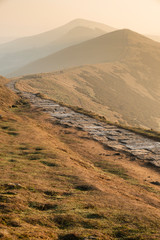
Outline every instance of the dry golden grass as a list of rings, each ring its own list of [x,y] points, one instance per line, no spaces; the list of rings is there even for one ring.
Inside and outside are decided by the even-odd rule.
[[[17,103],[13,102],[16,107],[6,109],[0,120],[0,130],[1,134],[0,145],[0,238],[5,240],[14,239],[24,239],[28,240],[33,239],[78,240],[92,236],[99,240],[116,239],[146,239],[148,240],[160,238],[159,224],[160,224],[160,190],[158,186],[154,186],[149,182],[158,180],[159,176],[159,172],[144,165],[145,164],[122,153],[118,153],[97,143],[90,138],[88,134],[71,128],[66,129],[48,121],[48,116],[31,107],[23,101],[19,99]]]
[[[3,111],[5,107],[10,106],[12,105],[14,101],[17,101],[15,100],[19,98],[18,97],[4,86],[4,83],[5,85],[8,81],[8,80],[1,76],[0,77],[0,106],[1,106],[0,110],[1,112],[3,107]]]

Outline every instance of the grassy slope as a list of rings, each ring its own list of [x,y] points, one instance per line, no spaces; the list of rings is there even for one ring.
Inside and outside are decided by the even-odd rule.
[[[59,59],[63,60],[68,67],[71,61],[74,65],[79,61],[87,63],[91,60],[92,63],[99,62],[109,62],[98,64],[85,66],[53,73],[40,74],[20,77],[21,83],[17,86],[27,89],[44,93],[56,100],[64,102],[68,104],[78,106],[105,116],[109,120],[121,123],[127,123],[131,125],[147,127],[159,130],[160,118],[159,100],[160,98],[160,87],[159,82],[160,70],[159,66],[160,62],[160,51],[159,44],[140,35],[127,30],[121,30],[105,35],[93,40],[63,51],[56,54],[56,61],[54,61],[54,56],[50,56],[51,61],[42,60],[42,65],[38,64],[43,72],[43,66],[47,65],[50,69],[54,69],[54,63],[60,65]],[[67,56],[69,56],[67,61]]]
[[[7,107],[12,106],[13,102],[17,100],[19,98],[16,95],[12,94],[11,93],[5,86],[4,88],[4,83],[5,85],[8,81],[7,79],[1,76],[0,77],[0,116],[2,112],[4,115],[5,113],[6,108],[9,108]]]
[[[0,146],[0,233],[0,239],[7,239],[82,239],[88,236],[96,236],[96,239],[159,239],[160,235],[159,229],[160,219],[160,190],[158,186],[154,186],[149,182],[158,180],[159,173],[136,161],[122,153],[118,154],[110,149],[106,149],[95,141],[91,140],[87,134],[73,129],[65,129],[48,121],[48,116],[41,113],[38,109],[34,109],[24,100],[19,98],[3,87],[9,97],[9,105],[6,101],[5,94],[1,100],[5,102],[5,106],[1,104],[0,133],[1,131]],[[14,104],[14,108],[10,106]]]
[[[28,91],[44,93],[51,98],[68,104],[73,106],[77,106],[96,113],[105,116],[107,120],[120,123],[127,124],[134,126],[151,128],[159,130],[160,113],[159,104],[159,96],[158,84],[152,87],[150,83],[146,85],[142,83],[137,82],[136,77],[133,77],[131,73],[126,73],[126,67],[122,64],[100,64],[98,65],[86,66],[61,72],[32,75],[18,78],[19,82],[17,86],[19,89]]]

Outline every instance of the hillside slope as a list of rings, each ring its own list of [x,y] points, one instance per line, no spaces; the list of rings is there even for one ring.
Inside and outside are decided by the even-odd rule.
[[[72,29],[61,37],[60,37],[56,40],[52,42],[47,45],[39,47],[33,47],[33,48],[12,53],[7,54],[2,58],[0,60],[1,69],[2,73],[7,73],[7,75],[15,69],[20,68],[20,67],[25,65],[28,63],[48,55],[52,53],[54,53],[64,48],[77,44],[96,37],[104,34],[105,32],[100,29],[92,29],[85,27],[77,26],[76,28]]]
[[[141,56],[142,54],[146,54],[146,56],[149,60],[150,55],[154,57],[159,61],[160,49],[160,44],[151,40],[147,38],[142,35],[136,33],[129,30],[119,30],[104,35],[65,49],[54,54],[48,56],[32,63],[13,73],[17,75],[21,75],[33,73],[48,72],[59,70],[82,65],[99,63],[121,61],[136,63],[135,61],[145,61],[145,56]],[[136,55],[138,59],[135,58]]]
[[[71,239],[81,240],[93,238],[97,240],[112,240],[129,238],[134,240],[139,239],[144,239],[148,240],[159,239],[160,235],[159,226],[160,222],[159,197],[159,187],[150,183],[159,179],[159,173],[154,170],[147,167],[136,159],[133,159],[123,153],[118,153],[110,149],[105,148],[97,142],[94,141],[85,133],[72,128],[68,129],[62,127],[53,122],[48,121],[48,116],[36,108],[31,107],[24,99],[17,96],[3,86],[6,93],[1,99],[5,105],[7,97],[9,101],[13,101],[14,107],[6,104],[5,112],[1,115],[0,122],[0,131],[1,135],[0,142],[0,235],[1,240],[20,239],[68,240]],[[15,100],[9,99],[16,96]],[[4,109],[0,104],[0,110]]]
[[[47,32],[42,33],[37,35],[18,39],[8,43],[0,45],[0,74],[7,74],[14,71],[14,70],[23,66],[30,62],[38,59],[53,53],[64,48],[93,38],[101,35],[108,32],[115,30],[115,29],[103,24],[81,19],[76,19],[60,27]]]
[[[125,46],[126,42],[125,35],[125,31],[115,31],[110,34],[106,34],[97,38],[88,41],[62,50],[32,63],[22,68],[14,73],[14,74],[18,75],[22,75],[30,73],[48,72],[57,70],[61,70],[67,68],[77,66],[88,64],[120,60],[124,51]]]
[[[82,240],[93,237],[97,240],[111,240],[124,238],[153,240],[158,239],[160,235],[159,228],[160,221],[159,200],[159,187],[152,184],[149,182],[158,180],[159,173],[145,166],[136,159],[134,161],[129,157],[122,153],[118,153],[109,149],[104,149],[102,145],[94,141],[85,133],[72,128],[67,129],[48,121],[48,116],[38,110],[30,106],[25,104],[25,99],[18,99],[18,101],[23,100],[23,105],[15,102],[15,106],[10,112],[10,108],[6,109],[6,115],[0,119],[0,129],[1,133],[0,146],[0,156],[1,160],[0,177],[0,235],[1,239],[45,239],[66,240],[73,239]]]
[[[7,79],[1,76],[0,77],[0,114],[1,114],[3,110],[4,112],[6,108],[10,106],[11,107],[18,98],[16,95],[16,94],[13,93],[4,86],[4,83],[5,85],[8,81]]]
[[[105,32],[110,32],[115,30],[115,29],[104,24],[99,23],[83,19],[76,19],[64,25],[57,28],[40,34],[22,38],[20,38],[11,42],[4,44],[0,45],[0,51],[5,54],[7,52],[17,52],[25,49],[29,49],[34,47],[38,47],[47,45],[61,37],[68,32],[73,29],[79,26],[88,28],[93,29],[100,29]]]
[[[105,62],[100,64],[89,65],[63,71],[51,73],[30,75],[17,78],[19,83],[17,86],[22,89],[42,92],[55,99],[71,105],[75,105],[105,116],[109,120],[137,126],[141,126],[158,130],[160,129],[160,111],[159,107],[160,95],[160,44],[128,30],[120,30],[70,48],[64,50],[49,57],[50,61],[46,58],[33,65],[24,70],[29,71],[36,66],[38,71],[39,66],[42,71],[45,69],[53,69],[63,65],[64,66],[86,63]]]

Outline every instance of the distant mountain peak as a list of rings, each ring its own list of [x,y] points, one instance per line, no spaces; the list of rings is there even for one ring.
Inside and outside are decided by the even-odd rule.
[[[97,23],[97,22],[86,19],[78,18],[72,20],[68,23],[74,23],[78,25],[78,24],[91,23]]]
[[[80,18],[76,18],[78,19],[74,19],[67,24],[68,25],[70,25],[76,27],[80,26],[92,28],[92,29],[99,28],[102,30],[108,32],[117,30],[116,29],[116,28],[109,26],[103,23],[101,23],[94,21],[89,20]]]
[[[31,73],[46,72],[55,71],[73,67],[90,64],[104,63],[110,62],[121,61],[126,61],[131,60],[131,62],[137,53],[137,56],[141,55],[142,59],[144,58],[143,50],[144,51],[148,52],[148,55],[153,54],[153,48],[155,53],[159,47],[159,43],[157,43],[140,34],[128,29],[120,29],[122,30],[113,31],[109,33],[101,35],[92,39],[70,46],[47,56],[29,64],[14,72],[14,75],[19,75]],[[79,34],[80,37],[83,36],[83,31],[78,31],[80,30],[76,28],[72,30],[76,31],[72,33],[72,39]],[[70,39],[70,33],[66,39]],[[134,48],[134,54],[132,53]]]
[[[75,23],[89,22],[90,21],[85,19],[79,18],[77,18],[70,21],[70,23],[76,22]]]
[[[105,36],[101,36],[103,37],[114,36],[115,39],[119,37],[119,36],[123,36],[124,40],[128,42],[142,42],[142,44],[148,43],[153,45],[154,41],[150,39],[146,36],[141,34],[129,29],[119,29],[121,30],[117,30],[104,35]],[[156,43],[154,44],[158,44],[160,43]]]

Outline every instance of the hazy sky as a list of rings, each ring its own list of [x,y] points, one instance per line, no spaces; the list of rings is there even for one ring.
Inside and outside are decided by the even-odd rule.
[[[83,18],[96,21],[101,22],[114,27],[119,28],[129,28],[138,32],[145,33],[160,35],[160,0],[0,0],[0,36],[17,36],[30,35],[45,31],[56,27],[66,23],[76,18]]]

